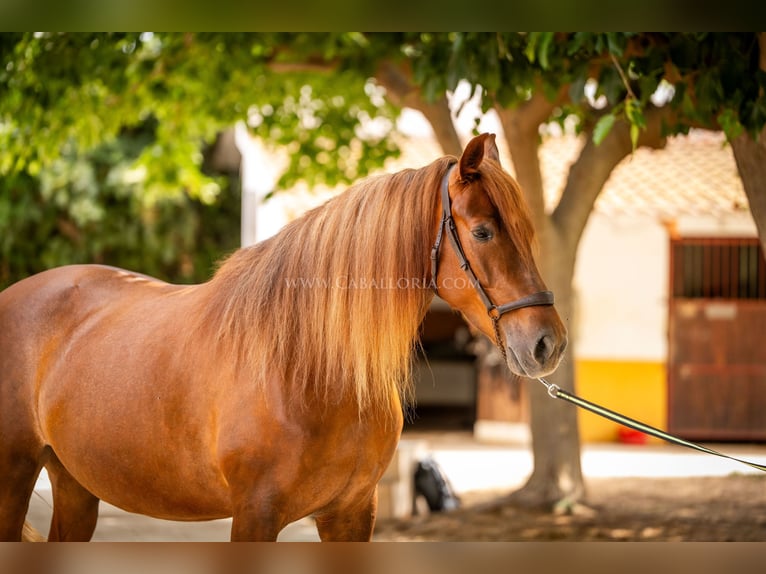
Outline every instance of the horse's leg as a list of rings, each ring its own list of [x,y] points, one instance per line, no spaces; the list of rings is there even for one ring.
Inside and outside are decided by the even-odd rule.
[[[318,532],[322,541],[370,541],[373,533],[377,508],[377,488],[371,495],[360,500],[354,504],[316,515],[315,519]]]
[[[270,502],[275,499],[269,495],[264,496],[261,490],[260,496],[249,493],[238,500],[235,499],[231,534],[231,541],[276,541],[278,534],[286,524],[280,518],[277,511],[278,506]]]
[[[88,491],[76,481],[55,456],[51,456],[50,461],[45,465],[51,481],[54,507],[48,541],[90,541],[96,526],[98,515],[99,499]]]
[[[20,541],[29,504],[39,472],[42,466],[40,450],[37,455],[31,455],[27,452],[23,453],[3,449],[4,445],[0,445],[0,541]]]

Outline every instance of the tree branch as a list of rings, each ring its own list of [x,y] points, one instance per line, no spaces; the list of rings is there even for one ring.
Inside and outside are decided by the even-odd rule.
[[[544,189],[538,151],[539,145],[539,126],[550,118],[551,113],[567,96],[568,86],[561,89],[555,101],[549,101],[540,90],[536,90],[530,99],[513,109],[508,109],[496,104],[494,108],[498,114],[510,152],[517,180],[531,209],[536,228],[541,230],[545,218]]]
[[[577,160],[572,164],[562,196],[551,217],[554,225],[565,240],[564,244],[576,247],[598,196],[612,172],[621,161],[631,153],[630,126],[626,120],[618,120],[599,146],[594,143],[590,133],[586,133],[588,138]],[[646,128],[640,132],[637,145],[657,149],[665,148],[666,138],[662,133],[662,126],[670,111],[667,107],[650,109],[646,115]]]
[[[411,82],[411,71],[406,64],[397,65],[387,60],[381,63],[375,73],[375,80],[386,89],[388,98],[391,102],[400,107],[408,107],[420,111],[424,115],[431,125],[436,138],[445,154],[453,155],[459,157],[462,152],[462,145],[456,131],[446,95],[442,96],[434,102],[427,102],[422,96],[421,90]]]
[[[759,66],[762,71],[766,71],[766,32],[759,32],[758,36],[758,40],[760,49],[759,62]]]
[[[755,223],[762,248],[766,253],[766,188],[764,184],[766,180],[766,126],[755,140],[746,131],[730,141],[739,173],[741,178],[751,213]],[[758,38],[760,51],[759,58],[759,66],[762,71],[766,71],[766,32],[760,32]]]
[[[422,96],[421,90],[411,82],[411,71],[406,62],[398,66],[389,60],[384,60],[378,67],[375,74],[377,82],[386,89],[388,100],[400,107],[408,107],[421,112],[429,122],[436,138],[445,154],[459,156],[462,152],[462,145],[456,130],[447,98],[445,94],[434,102],[427,102]],[[267,68],[274,73],[314,73],[329,74],[337,70],[340,64],[337,60],[326,60],[318,56],[294,61],[277,59],[276,55],[283,53],[276,49],[274,54],[267,63]]]
[[[510,153],[516,178],[524,194],[533,216],[535,227],[539,229],[545,214],[543,181],[538,152],[539,144],[539,136],[536,129],[531,129],[524,120],[523,111],[519,109],[507,109],[495,104],[495,109],[499,117]]]

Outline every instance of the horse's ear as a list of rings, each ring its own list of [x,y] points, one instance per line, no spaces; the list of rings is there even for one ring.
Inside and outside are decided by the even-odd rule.
[[[479,167],[485,157],[493,160],[499,162],[499,156],[498,149],[495,142],[495,134],[485,133],[473,138],[467,145],[460,159],[459,164],[460,176],[462,180],[470,180],[474,178],[478,172]]]

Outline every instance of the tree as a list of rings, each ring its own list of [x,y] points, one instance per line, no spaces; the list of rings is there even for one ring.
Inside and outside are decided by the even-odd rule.
[[[147,143],[153,141],[154,126],[147,124],[83,154],[65,150],[35,177],[23,172],[0,179],[0,289],[23,277],[64,263],[105,263],[133,269],[180,283],[201,281],[208,277],[215,261],[220,258],[222,250],[231,250],[239,245],[239,233],[229,222],[239,217],[237,178],[216,177],[220,190],[214,201],[191,197],[187,194],[165,194],[151,201],[141,195],[139,182],[131,174],[131,166]]]
[[[151,117],[157,121],[156,140],[145,148],[136,165],[146,171],[147,193],[177,193],[178,183],[191,194],[212,192],[204,188],[214,184],[200,172],[200,146],[213,140],[220,131],[240,120],[247,120],[253,131],[275,145],[288,147],[292,160],[281,185],[288,186],[299,177],[309,183],[347,181],[362,177],[398,150],[389,140],[396,112],[375,91],[363,69],[350,65],[336,68],[328,75],[326,66],[312,66],[312,58],[333,62],[338,54],[359,51],[360,34],[253,34],[151,33],[117,34],[34,33],[0,35],[0,53],[4,66],[0,73],[0,143],[5,151],[0,168],[2,176],[25,169],[33,174],[59,156],[63,145],[74,145],[84,151]],[[375,119],[376,134],[363,128],[369,119]],[[340,153],[323,156],[329,147]]]

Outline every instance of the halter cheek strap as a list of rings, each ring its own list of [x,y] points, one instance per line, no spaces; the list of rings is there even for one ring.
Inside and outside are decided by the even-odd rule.
[[[550,291],[540,291],[510,302],[499,305],[494,304],[473,271],[461,245],[456,226],[451,210],[451,200],[449,194],[449,177],[454,164],[453,163],[443,177],[441,184],[442,217],[435,242],[431,251],[431,287],[438,295],[438,285],[437,278],[439,254],[445,230],[461,267],[468,278],[470,283],[476,290],[493,322],[496,338],[496,343],[505,357],[505,351],[500,342],[498,326],[498,320],[504,314],[519,309],[532,306],[548,306],[554,304],[554,294]]]

